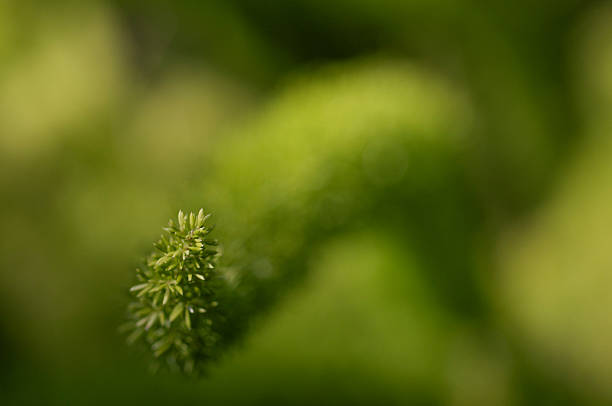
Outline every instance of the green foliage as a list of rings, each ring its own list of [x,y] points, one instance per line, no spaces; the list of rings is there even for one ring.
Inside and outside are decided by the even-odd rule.
[[[399,61],[371,59],[338,69],[328,69],[294,84],[272,104],[261,117],[238,129],[241,134],[219,142],[212,155],[207,157],[203,184],[194,200],[202,201],[201,189],[207,205],[214,207],[220,217],[219,234],[228,249],[221,262],[225,284],[210,287],[223,307],[223,325],[214,330],[214,339],[225,346],[247,335],[253,321],[277,305],[285,292],[305,277],[313,260],[313,254],[337,235],[361,228],[376,227],[408,241],[421,241],[418,261],[442,301],[461,315],[478,313],[482,304],[474,276],[474,242],[483,223],[475,197],[468,184],[466,163],[463,157],[471,152],[464,141],[472,129],[469,103],[459,90],[443,79],[416,66]],[[182,253],[171,246],[149,262],[167,272],[180,267]],[[192,340],[187,350],[207,354],[198,358],[197,369],[224,352],[218,344],[202,348],[202,340]],[[142,331],[150,323],[159,323],[159,317],[150,312],[133,318]],[[172,344],[164,341],[163,330],[146,341],[154,351]],[[186,311],[179,300],[167,306],[164,317],[182,314]],[[140,297],[161,295],[158,290]],[[159,282],[149,287],[159,290]],[[440,235],[450,236],[443,241]]]
[[[0,4],[0,181],[3,192],[0,243],[0,341],[5,356],[0,404],[107,404],[123,392],[122,402],[236,404],[441,404],[464,405],[589,404],[593,392],[609,392],[608,366],[612,361],[607,312],[610,307],[608,229],[612,212],[610,146],[601,141],[610,133],[611,7],[596,5],[588,22],[582,17],[592,1],[494,2],[479,5],[463,0],[345,0],[183,1],[61,1],[48,6],[24,0]],[[171,207],[196,207],[214,207],[225,255],[216,252],[203,218],[180,214],[134,276],[132,254]],[[126,355],[125,337],[149,355],[155,367],[198,374],[240,337],[249,345],[225,358],[209,379],[185,382],[181,373],[152,377]],[[116,320],[125,316],[117,288],[135,278],[125,335],[116,337]],[[599,136],[578,166],[565,168],[580,139]],[[535,214],[533,225],[531,209],[553,198]],[[564,399],[573,386],[581,396]],[[559,183],[571,171],[573,181]],[[583,30],[591,38],[585,49]],[[104,206],[106,216],[94,216]]]
[[[202,362],[213,358],[220,339],[215,324],[220,321],[217,293],[222,289],[224,284],[216,265],[219,252],[214,248],[218,241],[206,238],[213,228],[204,224],[209,217],[201,208],[197,216],[192,211],[188,216],[180,210],[178,214],[178,225],[170,221],[159,241],[154,244],[156,250],[147,257],[144,265],[136,270],[139,283],[130,288],[133,298],[128,308],[130,322],[125,326],[129,332],[128,343],[140,341],[150,348],[155,358],[153,366],[156,370],[163,364],[174,370],[180,370],[188,374],[201,370]]]

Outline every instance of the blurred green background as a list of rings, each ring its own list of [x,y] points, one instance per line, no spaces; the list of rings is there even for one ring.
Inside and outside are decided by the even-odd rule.
[[[294,0],[59,1],[7,0],[0,2],[0,369],[0,404],[199,404],[604,405],[612,402],[612,138],[612,3],[603,1],[345,0]],[[149,250],[169,217],[202,207],[211,212],[224,252],[222,264],[237,287],[236,313],[248,315],[241,340],[199,379],[147,371],[147,359],[118,333],[138,259]]]

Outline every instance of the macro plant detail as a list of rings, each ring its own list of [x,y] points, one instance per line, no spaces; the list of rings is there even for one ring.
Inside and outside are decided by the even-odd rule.
[[[206,160],[207,166],[200,186],[195,188],[197,198],[216,211],[223,224],[216,232],[228,248],[221,265],[213,247],[206,247],[207,235],[201,236],[202,250],[195,251],[191,233],[200,229],[204,213],[185,215],[179,212],[179,225],[171,223],[145,266],[137,271],[139,280],[132,293],[135,300],[130,306],[130,342],[141,341],[153,355],[155,368],[164,367],[189,374],[203,372],[211,360],[220,358],[230,345],[250,336],[255,324],[282,306],[283,296],[307,277],[312,268],[312,258],[336,236],[351,232],[355,224],[400,235],[408,239],[413,235],[428,243],[420,250],[422,265],[439,292],[439,298],[460,314],[471,311],[477,296],[472,282],[463,270],[473,268],[468,242],[477,238],[480,225],[474,197],[470,195],[461,154],[465,150],[459,135],[470,133],[470,124],[464,120],[465,100],[452,84],[427,74],[418,66],[406,62],[366,60],[339,75],[332,70],[322,70],[314,83],[294,84],[293,93],[272,103],[263,119],[256,119],[237,131],[248,131],[249,137],[227,137]],[[324,125],[329,111],[341,111],[343,119],[331,130]],[[451,246],[441,244],[437,235],[456,235]],[[292,137],[285,137],[284,120],[294,123]],[[445,222],[435,222],[437,210],[445,210]],[[320,92],[334,94],[334,99],[318,100]],[[196,303],[188,296],[196,286],[199,290]],[[452,288],[457,282],[465,288],[458,293]],[[248,159],[252,154],[266,158],[261,160]],[[200,275],[200,269],[207,269],[211,275]],[[466,249],[457,249],[464,241]],[[403,165],[409,161],[411,170]]]
[[[161,237],[154,245],[155,249],[145,260],[142,266],[136,269],[136,276],[138,283],[130,288],[132,300],[128,307],[129,322],[124,327],[129,333],[127,340],[129,344],[142,343],[152,352],[154,360],[152,366],[155,371],[162,366],[189,374],[200,371],[203,363],[213,358],[221,336],[216,331],[216,324],[221,322],[217,293],[223,284],[221,273],[216,266],[220,254],[217,248],[218,242],[208,237],[214,227],[205,224],[210,215],[201,210],[196,214],[192,212],[188,215],[179,210],[177,223],[170,220]]]
[[[422,0],[148,1],[95,0],[43,2],[0,0],[0,223],[4,228],[0,234],[0,405],[96,406],[162,403],[220,405],[430,405],[449,406],[612,405],[611,249],[612,187],[612,0],[451,2]]]

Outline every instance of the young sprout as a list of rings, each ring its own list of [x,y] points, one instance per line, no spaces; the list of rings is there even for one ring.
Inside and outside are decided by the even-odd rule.
[[[218,300],[218,292],[224,287],[224,281],[217,267],[217,261],[220,254],[216,251],[217,241],[207,238],[213,227],[205,225],[209,216],[201,208],[197,215],[192,212],[187,215],[179,210],[177,224],[170,220],[159,241],[154,244],[154,250],[145,260],[143,266],[136,269],[136,277],[139,282],[130,288],[131,302],[128,307],[128,322],[125,327],[129,332],[128,343],[141,343],[153,354],[153,369],[164,367],[189,374],[201,372],[207,363],[217,355],[221,336],[216,328],[223,320],[221,307]]]

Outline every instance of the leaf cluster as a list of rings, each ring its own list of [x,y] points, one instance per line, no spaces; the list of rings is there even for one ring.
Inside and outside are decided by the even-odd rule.
[[[216,324],[223,322],[217,295],[225,284],[217,265],[220,254],[217,248],[218,242],[208,237],[213,228],[204,224],[210,215],[205,215],[202,208],[197,215],[192,212],[188,215],[179,210],[177,223],[170,220],[161,237],[154,245],[155,249],[136,271],[137,284],[131,287],[130,292],[132,300],[128,307],[129,322],[125,326],[129,334],[127,339],[129,343],[143,343],[154,355],[153,369],[165,366],[172,370],[179,370],[189,374],[201,371],[203,365],[215,355],[215,349],[219,343],[221,336],[216,330]]]

